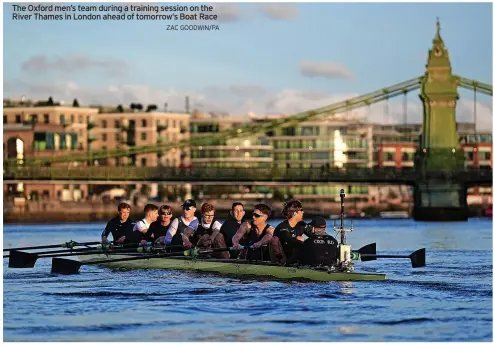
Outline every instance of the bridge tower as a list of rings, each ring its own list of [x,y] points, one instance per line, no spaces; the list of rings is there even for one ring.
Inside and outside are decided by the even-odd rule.
[[[437,18],[437,28],[432,47],[429,51],[426,69],[419,96],[423,104],[423,126],[418,149],[415,158],[416,171],[420,174],[414,192],[414,219],[419,220],[467,220],[468,216],[466,201],[466,189],[460,184],[454,183],[447,175],[464,168],[464,154],[459,141],[456,123],[456,104],[459,97],[457,90],[458,86],[458,78],[453,75],[448,51],[440,34],[440,22]],[[431,177],[430,172],[443,172],[444,176],[440,179]]]

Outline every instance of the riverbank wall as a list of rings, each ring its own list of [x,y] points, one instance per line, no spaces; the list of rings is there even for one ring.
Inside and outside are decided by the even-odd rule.
[[[117,214],[117,202],[106,203],[99,201],[71,202],[53,201],[27,201],[19,204],[12,201],[4,201],[4,223],[61,223],[84,222],[106,222]],[[383,203],[375,204],[355,202],[345,203],[345,213],[346,217],[360,218],[358,217],[375,218],[380,217],[381,212],[392,211],[400,211],[411,215],[413,206],[408,203],[394,204]],[[303,203],[306,220],[317,215],[327,218],[340,216],[340,203],[334,202],[325,202],[305,201]],[[209,202],[215,206],[217,218],[223,219],[227,217],[232,205],[235,200],[197,200],[198,210],[195,215],[199,217],[200,205],[205,202]],[[243,202],[249,218],[255,204],[263,202],[272,207],[273,211],[272,218],[282,218],[281,212],[283,208],[283,202],[269,200],[251,200]],[[137,220],[143,218],[144,203],[132,206],[131,217]],[[165,204],[172,206],[174,216],[181,213],[181,202],[149,202],[159,206]],[[479,206],[470,207],[470,217],[484,216],[485,207]]]

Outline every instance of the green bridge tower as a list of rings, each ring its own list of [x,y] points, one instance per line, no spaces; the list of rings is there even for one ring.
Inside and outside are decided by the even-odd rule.
[[[437,28],[432,47],[429,51],[425,74],[421,87],[420,98],[423,104],[423,126],[418,149],[415,158],[415,166],[419,175],[414,191],[414,219],[419,220],[468,220],[468,213],[466,199],[466,188],[461,184],[456,183],[450,178],[452,173],[464,168],[464,154],[459,141],[456,123],[456,106],[459,96],[457,91],[458,85],[458,78],[453,75],[448,51],[440,34],[440,22],[437,18]],[[426,175],[429,171],[444,172],[444,177],[432,179]]]

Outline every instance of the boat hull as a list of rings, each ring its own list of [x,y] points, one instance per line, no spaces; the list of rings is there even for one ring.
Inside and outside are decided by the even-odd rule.
[[[335,272],[329,273],[325,270],[280,266],[276,266],[263,263],[245,263],[245,261],[237,260],[205,259],[196,259],[184,257],[178,258],[154,258],[138,260],[106,263],[100,263],[99,265],[111,268],[122,269],[162,269],[209,272],[228,275],[246,277],[261,277],[270,279],[289,280],[298,280],[319,281],[323,282],[332,281],[358,281],[385,280],[385,274],[354,272]],[[79,256],[80,261],[87,263],[94,261],[108,260],[127,257],[135,257],[135,255],[95,255],[93,256]]]

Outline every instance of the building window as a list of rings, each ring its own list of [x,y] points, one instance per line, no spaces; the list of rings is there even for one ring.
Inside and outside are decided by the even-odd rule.
[[[107,128],[107,121],[106,120],[102,120],[102,128]]]
[[[102,141],[107,141],[107,134],[102,134]]]
[[[120,135],[121,134],[117,133],[115,135],[115,141],[118,142],[120,141]]]
[[[147,138],[147,137],[146,133],[141,133],[141,140],[146,140]]]
[[[144,167],[145,167],[147,163],[147,159],[146,158],[142,158],[141,161],[141,166]]]
[[[46,124],[49,124],[49,114],[45,114],[43,115],[44,119],[44,123]]]
[[[142,122],[142,127],[147,127],[147,122],[144,118],[141,122]]]
[[[468,158],[466,159],[470,160],[473,160],[474,159],[474,155],[473,152],[468,152],[467,156]]]
[[[21,123],[21,115],[16,115],[15,118],[15,122],[17,123]]]
[[[7,117],[5,114],[3,117],[3,123],[6,124],[7,124]]]
[[[388,161],[394,161],[394,154],[390,152],[386,152],[385,156],[385,160]]]
[[[402,152],[402,161],[408,161],[410,160],[409,155],[409,153],[408,152],[404,152],[403,154]]]
[[[116,128],[120,128],[120,122],[117,120],[115,120],[114,123],[114,127]]]
[[[70,119],[71,123],[75,123],[75,116],[72,114],[71,113]]]
[[[79,115],[78,118],[80,124],[84,123],[83,122],[83,118],[82,115]]]
[[[38,115],[36,114],[32,114],[31,117],[31,122],[33,123],[37,123],[38,121]]]

